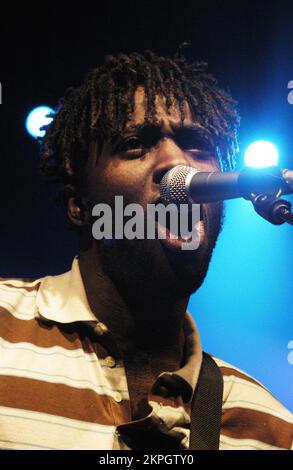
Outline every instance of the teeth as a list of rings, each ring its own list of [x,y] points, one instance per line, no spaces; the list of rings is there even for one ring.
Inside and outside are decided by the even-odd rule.
[[[187,224],[188,230],[189,234],[193,231],[193,227],[192,220],[193,222],[192,212],[192,208],[191,205],[188,211],[188,221],[187,219],[188,225]],[[184,234],[182,234],[180,219],[181,219],[180,214],[180,212],[177,213],[178,217],[178,231],[177,235],[181,236],[181,235],[185,236],[186,234],[186,217],[185,215],[184,224]],[[171,223],[170,218],[171,216],[169,211],[167,211],[166,214],[166,220],[165,224],[162,220],[164,226],[170,231]],[[155,206],[162,204],[166,207],[169,204],[165,202],[160,198],[155,201]],[[158,218],[158,214],[156,211],[155,216],[155,222],[159,222]]]
[[[166,220],[162,220],[160,221],[163,226],[170,231],[171,227],[171,215],[168,211],[166,214]],[[192,212],[188,212],[188,221],[187,219],[188,225],[188,232],[192,232],[193,228],[192,221]],[[177,235],[181,236],[183,227],[181,229],[181,219],[178,212],[178,214],[178,231]],[[158,214],[156,212],[155,217],[155,222],[159,222]],[[186,233],[186,219],[184,222],[184,233]]]

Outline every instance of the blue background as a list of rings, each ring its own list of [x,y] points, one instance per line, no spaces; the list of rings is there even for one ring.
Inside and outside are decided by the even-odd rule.
[[[293,300],[293,284],[292,280],[293,264],[293,227],[288,225],[274,226],[270,224],[255,213],[252,204],[247,200],[236,200],[226,201],[226,216],[223,230],[218,241],[206,280],[200,290],[190,298],[189,308],[199,328],[204,350],[242,369],[262,382],[284,405],[293,411],[293,364],[289,364],[288,358],[290,351],[288,344],[293,338],[292,316]]]

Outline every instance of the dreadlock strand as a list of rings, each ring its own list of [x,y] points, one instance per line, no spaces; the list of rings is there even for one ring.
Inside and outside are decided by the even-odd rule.
[[[90,141],[95,140],[101,142],[123,132],[135,109],[135,91],[139,85],[144,87],[145,121],[156,120],[156,95],[165,96],[167,111],[171,107],[173,100],[177,101],[182,121],[184,117],[184,103],[188,103],[194,119],[207,128],[215,142],[222,167],[231,170],[235,155],[238,149],[237,134],[239,119],[236,109],[236,103],[229,95],[219,88],[215,79],[207,70],[207,64],[203,62],[189,63],[181,52],[172,59],[155,55],[152,51],[147,51],[143,54],[135,53],[106,56],[103,64],[88,73],[84,82],[79,88],[68,88],[54,116],[53,120],[46,128],[46,132],[41,145],[41,169],[44,174],[57,174],[62,176],[64,183],[77,180],[77,174],[86,160]]]

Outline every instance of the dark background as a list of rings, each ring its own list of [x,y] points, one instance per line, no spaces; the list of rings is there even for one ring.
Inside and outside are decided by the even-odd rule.
[[[220,0],[199,2],[195,1],[135,1],[121,2],[110,0],[105,2],[35,3],[26,2],[10,11],[1,4],[1,34],[0,78],[3,102],[0,106],[0,191],[1,211],[0,234],[0,276],[31,277],[60,273],[68,269],[77,247],[73,232],[64,220],[61,209],[56,207],[54,200],[55,191],[40,183],[37,172],[39,144],[26,133],[25,119],[29,111],[37,105],[45,104],[54,107],[68,86],[78,85],[87,71],[98,63],[103,55],[123,51],[151,49],[158,53],[173,54],[180,43],[190,41],[189,57],[209,62],[210,69],[224,87],[238,100],[242,123],[240,142],[243,152],[246,144],[255,139],[268,138],[277,144],[281,153],[280,166],[293,168],[293,107],[287,103],[288,82],[293,79],[293,2],[282,1],[240,1]],[[287,316],[284,325],[288,340],[293,338],[291,309],[292,301],[292,277],[286,278]],[[278,391],[279,396],[293,406],[293,391],[287,388],[287,378]],[[267,366],[267,378],[273,374],[264,359],[258,366],[259,372]],[[275,319],[280,313],[277,305],[268,312]],[[249,258],[251,245],[243,248],[245,257]],[[287,362],[285,345],[279,360]],[[236,342],[230,351],[233,359],[237,354]],[[284,249],[281,238],[277,243],[276,251]],[[292,386],[292,367],[286,369]],[[209,306],[205,305],[207,318],[212,318],[213,312],[209,315]],[[291,228],[289,245],[292,255],[292,232]],[[227,291],[224,277],[220,289]],[[211,286],[207,285],[206,299],[211,293]],[[242,324],[235,333],[240,339]],[[242,271],[247,274],[250,267],[246,266]],[[257,304],[256,298],[252,296],[250,302]],[[284,376],[274,380],[278,383],[283,380]],[[262,259],[254,259],[255,263],[262,263]],[[235,238],[229,241],[231,247],[235,242]],[[273,339],[274,331],[273,325],[270,334]],[[284,288],[284,279],[278,283]],[[251,294],[248,286],[246,297]],[[252,373],[257,372],[248,364]],[[229,360],[229,344],[226,355]],[[244,368],[247,363],[239,361]],[[266,251],[270,251],[269,240]],[[292,266],[292,258],[287,262]]]

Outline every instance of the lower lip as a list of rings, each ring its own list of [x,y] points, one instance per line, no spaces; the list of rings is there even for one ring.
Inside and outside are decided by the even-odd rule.
[[[160,242],[169,249],[175,251],[183,251],[183,250],[182,246],[187,243],[189,243],[192,239],[192,235],[191,237],[187,239],[183,239],[182,237],[172,238],[171,237],[171,233],[168,229],[157,222],[156,223],[156,230],[158,237],[160,234],[163,238],[159,238]],[[193,232],[199,230],[195,227],[193,227]]]

